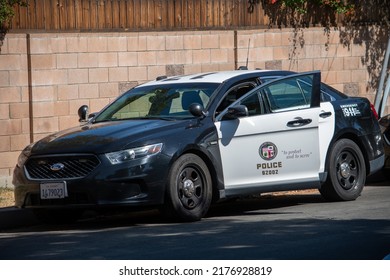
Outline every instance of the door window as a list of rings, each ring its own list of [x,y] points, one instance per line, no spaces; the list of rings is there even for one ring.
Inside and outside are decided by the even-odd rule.
[[[247,97],[243,98],[240,103],[241,105],[245,105],[247,107],[248,111],[248,116],[253,116],[263,114],[264,112],[262,104],[260,101],[260,97],[258,92],[257,92],[253,94],[252,94]]]
[[[218,107],[216,111],[216,116],[229,106],[247,93],[251,90],[256,87],[257,83],[256,85],[254,82],[249,82],[237,85],[230,89],[222,100]]]
[[[309,108],[313,105],[319,106],[318,102],[312,102],[317,100],[312,100],[313,85],[317,86],[318,83],[315,83],[313,79],[318,75],[311,74],[313,75],[309,75],[297,77],[293,77],[272,83],[268,85],[261,89],[263,96],[268,108],[270,113],[293,110]]]

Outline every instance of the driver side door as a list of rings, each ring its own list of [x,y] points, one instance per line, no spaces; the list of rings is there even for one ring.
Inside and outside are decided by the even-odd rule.
[[[226,196],[258,192],[263,192],[307,187],[316,187],[319,182],[319,170],[320,166],[319,149],[320,82],[320,72],[311,72],[286,77],[267,83],[253,90],[223,111],[218,117],[215,123],[218,133],[218,144],[220,149]],[[235,114],[235,109],[241,109],[239,114]],[[248,111],[242,116],[242,108]]]

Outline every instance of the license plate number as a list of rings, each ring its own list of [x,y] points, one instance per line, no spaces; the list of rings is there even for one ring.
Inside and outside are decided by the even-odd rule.
[[[66,197],[67,197],[67,191],[66,182],[54,182],[50,183],[44,183],[40,184],[40,195],[41,199],[62,199]]]

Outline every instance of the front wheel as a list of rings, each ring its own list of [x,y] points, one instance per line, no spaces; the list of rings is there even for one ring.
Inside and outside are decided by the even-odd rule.
[[[321,193],[324,198],[330,201],[348,201],[357,199],[360,195],[364,187],[366,176],[366,169],[363,155],[358,145],[350,139],[341,139],[334,144],[330,153],[328,163],[327,165],[328,177],[326,181],[320,190]]]
[[[210,206],[212,198],[212,182],[210,173],[207,166],[201,158],[194,154],[185,154],[177,159],[172,166],[169,176],[167,186],[166,202],[162,209],[163,213],[170,217],[172,217],[181,221],[190,222],[200,220],[207,212]]]

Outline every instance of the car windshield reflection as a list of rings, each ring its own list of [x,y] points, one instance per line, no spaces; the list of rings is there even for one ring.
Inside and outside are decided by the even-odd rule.
[[[190,118],[194,117],[189,111],[190,104],[197,103],[205,107],[208,105],[211,96],[220,84],[214,83],[192,83],[190,84],[172,84],[135,88],[130,90],[121,96],[105,109],[95,118],[94,122],[101,122],[125,120],[138,119],[158,119],[169,120]]]

